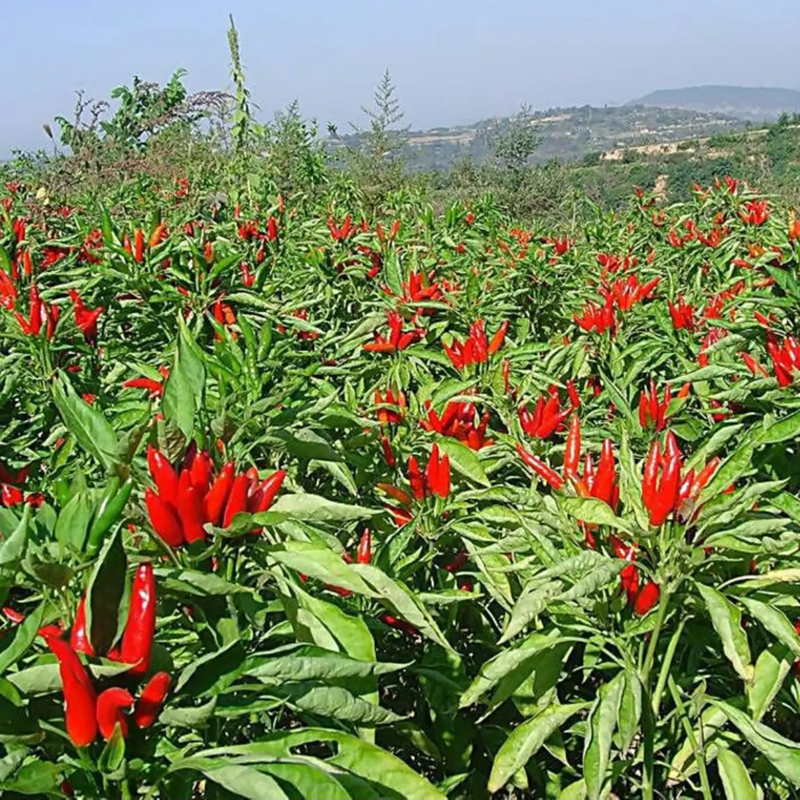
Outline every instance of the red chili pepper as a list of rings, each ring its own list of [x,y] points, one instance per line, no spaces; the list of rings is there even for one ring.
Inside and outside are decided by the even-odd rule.
[[[531,468],[536,474],[550,485],[553,489],[560,490],[563,486],[563,479],[551,468],[539,458],[530,454],[518,443],[516,449],[525,464]]]
[[[134,258],[137,263],[142,263],[143,259],[144,245],[144,234],[142,229],[137,229],[135,233],[134,254]]]
[[[660,448],[658,441],[654,440],[651,445],[645,465],[644,470],[642,488],[642,497],[645,507],[649,509],[651,508],[655,491],[661,457]]]
[[[65,721],[67,732],[73,744],[78,747],[85,747],[93,742],[97,734],[96,703],[96,695],[90,679],[78,656],[67,642],[55,636],[46,636],[45,641],[58,660],[65,705]]]
[[[130,692],[125,689],[117,687],[111,687],[102,692],[97,699],[97,723],[101,735],[107,742],[112,736],[118,723],[120,726],[123,738],[127,737],[128,725],[124,711],[129,710],[134,706],[134,700]]]
[[[265,480],[250,497],[248,500],[248,509],[252,513],[259,513],[267,511],[271,506],[286,476],[285,470],[279,470]]]
[[[178,491],[178,476],[169,460],[162,453],[151,446],[148,446],[147,453],[147,460],[150,473],[158,489],[160,496],[167,501],[172,502],[176,498]]]
[[[660,589],[657,583],[651,582],[647,582],[642,588],[636,597],[634,604],[634,613],[639,616],[644,616],[658,603],[660,596]]]
[[[89,633],[86,628],[86,611],[85,607],[86,599],[86,594],[81,599],[78,606],[75,620],[70,637],[70,643],[73,650],[78,653],[83,653],[90,657],[94,657],[96,654],[92,646]]]
[[[166,233],[166,225],[162,223],[157,225],[152,234],[149,240],[149,248],[154,248],[161,242],[164,237]]]
[[[420,500],[424,499],[426,493],[425,488],[425,484],[423,480],[419,465],[415,456],[412,455],[409,459],[408,464],[408,473],[412,494],[415,499]]]
[[[633,564],[628,564],[620,573],[620,582],[622,588],[626,593],[629,605],[634,606],[639,592],[639,575],[638,568]]]
[[[371,561],[372,548],[371,533],[369,529],[364,529],[361,536],[357,550],[357,555],[356,560],[358,564],[369,564]]]
[[[396,464],[396,459],[392,450],[390,441],[386,435],[382,435],[380,439],[385,461],[389,467],[394,467]]]
[[[574,413],[571,419],[570,430],[567,438],[564,462],[563,467],[563,472],[565,477],[573,475],[577,476],[577,471],[580,463],[581,445],[581,424],[578,415]]]
[[[133,716],[134,723],[141,729],[149,727],[157,720],[170,687],[171,679],[169,674],[165,672],[159,672],[152,676],[145,686],[134,707]]]
[[[122,662],[134,665],[128,673],[134,677],[141,678],[149,668],[156,622],[156,587],[152,564],[148,562],[139,566],[133,580],[127,621],[121,644],[120,657]]]
[[[224,465],[205,497],[204,502],[205,519],[214,525],[218,526],[225,508],[235,476],[235,465],[231,461]]]
[[[145,492],[145,501],[151,524],[158,535],[171,547],[176,548],[181,546],[184,540],[182,526],[173,508],[151,489],[147,488]]]
[[[509,321],[505,320],[495,334],[490,343],[488,349],[488,355],[493,355],[502,347],[509,325]]]
[[[17,625],[21,624],[26,619],[25,615],[21,613],[10,607],[3,607],[2,610],[3,613],[12,624]]]
[[[178,511],[185,541],[189,544],[206,539],[204,527],[205,520],[203,495],[191,483],[191,477],[189,472],[184,471],[181,476],[177,501]]]
[[[250,480],[246,474],[240,474],[235,478],[231,487],[230,494],[225,509],[222,527],[226,528],[230,526],[236,514],[245,512],[247,507],[247,496]]]
[[[417,636],[419,633],[415,627],[409,623],[392,615],[386,613],[381,615],[380,620],[390,627],[400,630],[412,636]]]
[[[601,455],[592,491],[592,495],[596,498],[610,505],[612,504],[613,491],[616,478],[615,464],[611,441],[607,439],[603,441]]]
[[[701,471],[697,475],[692,483],[689,496],[696,499],[702,490],[707,485],[718,468],[721,460],[718,456],[710,460]]]

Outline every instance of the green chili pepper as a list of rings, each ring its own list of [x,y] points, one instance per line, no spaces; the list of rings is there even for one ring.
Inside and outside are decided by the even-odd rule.
[[[128,482],[120,488],[119,478],[115,477],[110,482],[106,493],[100,503],[89,531],[88,540],[86,551],[88,556],[95,556],[99,551],[105,535],[124,509],[132,490],[132,482]]]

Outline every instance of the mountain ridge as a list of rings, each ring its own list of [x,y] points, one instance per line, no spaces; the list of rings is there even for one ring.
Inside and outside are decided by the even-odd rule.
[[[775,121],[784,113],[800,113],[800,90],[777,87],[750,87],[710,84],[669,89],[660,89],[626,103],[624,107],[636,107],[681,108],[710,113],[719,113],[750,121]]]

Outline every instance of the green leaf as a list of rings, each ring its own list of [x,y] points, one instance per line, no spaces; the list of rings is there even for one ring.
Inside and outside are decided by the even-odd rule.
[[[59,373],[52,385],[52,389],[54,402],[67,428],[75,437],[82,447],[109,470],[119,459],[119,443],[116,433],[97,406],[88,404],[77,394],[69,381]]]
[[[589,797],[599,798],[606,778],[613,732],[617,726],[621,703],[626,681],[624,672],[619,672],[613,679],[602,686],[597,699],[590,713],[584,747],[583,774]]]
[[[82,553],[92,515],[93,507],[87,493],[82,491],[74,494],[60,513],[56,522],[55,531],[56,540],[64,547],[68,547],[77,553]]]
[[[585,704],[572,704],[570,705],[553,705],[544,709],[538,714],[517,727],[503,744],[495,756],[488,784],[488,790],[492,793],[499,791],[513,776],[517,771],[523,768],[549,737],[565,723],[572,716],[585,708]]]
[[[186,436],[191,438],[194,428],[194,416],[202,406],[206,375],[204,356],[182,318],[179,315],[179,335],[173,365],[165,384],[162,407],[165,418],[176,423]]]
[[[782,643],[790,648],[799,659],[800,657],[800,637],[797,633],[794,626],[780,609],[751,598],[740,598],[740,602],[746,607],[752,616],[756,619],[772,634]]]
[[[760,653],[755,665],[753,682],[747,688],[748,707],[754,720],[760,720],[769,709],[774,699],[780,690],[786,677],[789,673],[794,662],[791,652],[784,644],[775,644]]]
[[[281,495],[269,511],[286,515],[288,518],[300,521],[338,522],[357,520],[381,514],[382,510],[370,509],[358,506],[339,503],[314,494],[296,494],[292,495]]]
[[[340,554],[310,542],[288,541],[282,546],[270,549],[270,555],[276,561],[298,572],[320,580],[326,583],[370,597],[375,595],[358,574],[354,565],[345,563]]]
[[[262,661],[247,669],[245,675],[263,679],[279,679],[300,681],[351,678],[365,678],[371,676],[386,674],[400,670],[407,666],[402,664],[360,661],[335,653],[330,653],[321,648],[315,648],[311,651],[320,655],[306,654],[306,649],[301,654],[275,657]]]
[[[13,532],[8,536],[0,539],[0,568],[11,568],[18,564],[24,555],[27,544],[31,512],[31,508],[29,504],[25,504],[22,516]]]
[[[114,775],[119,770],[123,763],[125,758],[125,740],[122,733],[121,725],[117,722],[111,737],[106,743],[98,759],[98,769],[104,774],[110,776]]]
[[[246,652],[243,643],[239,640],[235,640],[219,650],[208,654],[190,663],[182,672],[175,687],[174,693],[196,698],[207,694],[216,695],[225,689],[242,674],[245,668]]]
[[[541,651],[552,647],[557,643],[560,637],[560,632],[556,628],[546,633],[533,633],[517,647],[507,649],[482,664],[477,676],[460,698],[459,706],[463,708],[476,703],[510,673],[518,669],[527,662],[531,661]]]
[[[224,596],[237,594],[250,593],[250,589],[240,584],[234,584],[213,573],[205,573],[194,570],[186,570],[163,568],[154,569],[157,578],[159,587],[172,592],[204,597]]]
[[[420,633],[443,647],[447,650],[452,651],[452,647],[443,634],[427,609],[407,586],[398,580],[392,579],[376,566],[363,564],[356,564],[351,566],[389,606],[393,613],[415,627]]]
[[[159,715],[158,722],[166,726],[171,726],[191,728],[202,728],[209,720],[213,718],[214,712],[217,705],[218,697],[214,696],[207,703],[194,707],[171,707],[166,709]]]
[[[350,735],[327,729],[310,728],[297,731],[266,733],[258,743],[219,748],[198,752],[196,756],[202,758],[213,758],[219,756],[246,757],[251,764],[259,759],[269,762],[277,758],[290,759],[310,763],[319,763],[317,757],[302,755],[304,747],[329,743],[333,746],[334,754],[325,758],[323,763],[332,767],[335,775],[350,773],[367,782],[373,789],[368,792],[360,791],[357,796],[364,800],[381,797],[403,798],[407,800],[446,800],[446,796],[427,780],[398,758],[379,747]],[[181,769],[183,761],[172,765],[171,770]]]
[[[120,603],[124,594],[127,560],[121,537],[121,528],[104,544],[91,575],[87,589],[86,614],[86,625],[92,646],[97,653],[104,654],[109,650],[117,635]]]
[[[341,686],[308,682],[288,682],[270,690],[275,695],[284,698],[293,706],[302,712],[324,716],[336,720],[370,726],[398,722],[402,717],[377,705],[357,697]]]
[[[610,506],[601,500],[593,498],[575,498],[562,498],[561,505],[566,513],[589,524],[605,525],[628,533],[632,533],[630,526],[623,520],[616,516]]]
[[[712,701],[727,717],[735,726],[746,740],[772,763],[775,768],[797,787],[800,787],[800,744],[782,736],[764,724],[753,720],[740,710],[726,703],[719,701]]]
[[[747,769],[741,759],[732,751],[726,748],[721,748],[716,756],[720,775],[727,800],[760,800],[759,795],[749,776]]]
[[[191,769],[202,773],[206,778],[239,797],[243,797],[249,800],[289,800],[289,796],[275,779],[255,768],[240,764],[222,764],[217,760],[195,757],[178,762],[171,767],[170,771],[181,769]]]
[[[508,641],[521,631],[546,608],[549,601],[561,592],[563,585],[560,581],[550,581],[543,584],[537,584],[532,587],[527,587],[520,595],[515,605],[502,637],[498,640],[498,644],[503,644]]]
[[[455,470],[468,479],[480,485],[487,487],[492,486],[478,457],[474,451],[451,437],[439,437],[437,441],[441,454],[447,454]]]
[[[720,592],[701,584],[696,584],[709,612],[714,627],[722,642],[725,654],[740,677],[749,684],[753,679],[754,673],[747,636],[742,627],[740,610],[726,599]]]

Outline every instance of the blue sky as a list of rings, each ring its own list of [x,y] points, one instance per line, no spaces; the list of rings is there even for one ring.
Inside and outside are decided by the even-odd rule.
[[[523,101],[539,109],[559,105],[621,103],[655,89],[713,83],[800,88],[800,62],[796,56],[800,16],[799,0],[561,0],[557,1],[487,0],[241,0],[131,0],[127,2],[86,0],[9,0],[3,4],[3,43],[0,47],[0,156],[11,148],[46,146],[41,125],[58,114],[70,116],[76,88],[100,99],[134,74],[163,83],[179,66],[188,69],[187,85],[193,90],[229,87],[226,32],[228,11],[236,17],[248,82],[263,118],[297,98],[305,115],[346,127],[347,121],[361,121],[360,106],[368,103],[384,68],[390,68],[408,122],[416,128],[467,123],[494,115],[513,113]]]

